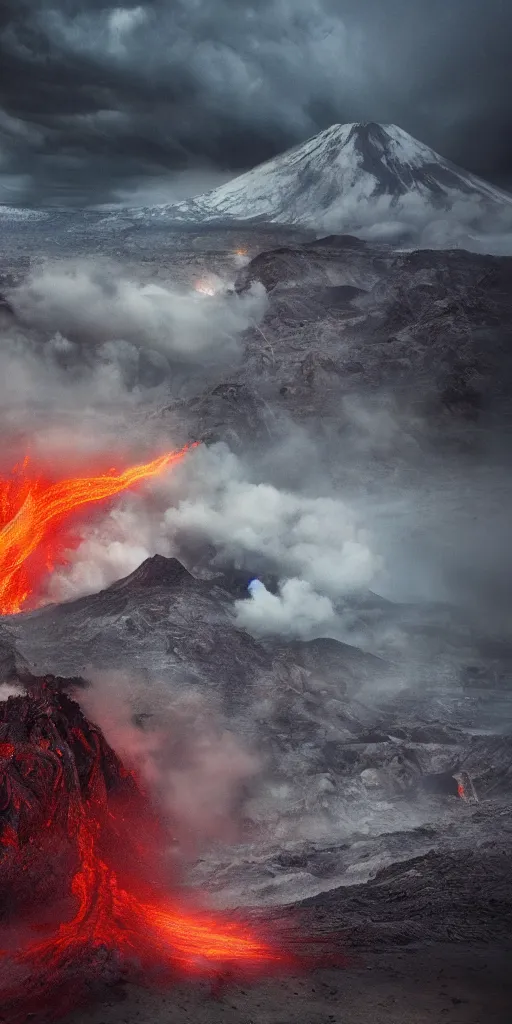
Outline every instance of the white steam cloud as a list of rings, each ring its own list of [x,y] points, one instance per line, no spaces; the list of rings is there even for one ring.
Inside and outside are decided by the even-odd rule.
[[[249,587],[250,599],[235,601],[236,623],[254,635],[270,635],[274,634],[292,637],[309,638],[315,628],[324,629],[335,622],[335,610],[330,599],[317,593],[308,582],[298,579],[290,579],[279,584],[279,594],[273,594],[259,581],[254,581]]]
[[[99,267],[85,261],[50,263],[35,269],[28,278],[2,289],[15,315],[0,307],[0,412],[5,460],[11,460],[9,443],[21,440],[34,454],[46,451],[58,458],[61,451],[75,455],[74,467],[77,471],[92,451],[133,453],[136,448],[148,452],[148,441],[155,450],[169,447],[169,430],[148,415],[160,391],[165,391],[165,398],[200,392],[207,382],[211,384],[242,354],[241,335],[264,312],[265,296],[263,288],[241,297],[219,288],[212,297],[174,283],[143,281],[109,264]],[[13,451],[13,463],[26,453]]]
[[[237,350],[239,336],[252,320],[258,319],[264,310],[265,292],[260,285],[245,296],[231,295],[229,300],[220,291],[208,296],[209,301],[196,289],[181,289],[171,283],[136,281],[111,265],[99,266],[81,262],[46,265],[35,272],[9,296],[16,312],[24,323],[73,339],[92,339],[96,345],[121,341],[128,345],[145,346],[188,360],[193,360],[214,352],[220,355]]]
[[[247,562],[252,557],[266,560],[279,568],[282,574],[302,578],[324,593],[333,595],[368,586],[380,566],[380,561],[371,550],[368,535],[356,521],[351,509],[338,497],[312,497],[279,489],[272,484],[247,480],[242,463],[221,444],[209,451],[201,450],[183,471],[187,473],[186,497],[168,509],[165,515],[165,527],[172,535],[181,534],[208,540],[227,555]]]
[[[320,597],[334,598],[348,592],[368,587],[381,568],[381,558],[372,549],[369,535],[358,522],[350,506],[337,496],[313,497],[278,489],[275,485],[251,480],[242,462],[221,443],[209,449],[202,447],[190,453],[161,486],[158,503],[148,507],[139,496],[127,497],[122,505],[85,536],[66,571],[52,576],[50,594],[55,599],[69,598],[99,589],[131,571],[150,554],[179,555],[183,544],[211,544],[222,557],[254,569],[257,563],[266,563],[284,580],[281,595],[281,621],[285,625],[293,606],[309,607],[312,624],[330,618],[330,607]],[[254,602],[263,611],[262,598]],[[253,610],[253,623],[257,622],[257,610]]]
[[[5,702],[11,697],[23,696],[25,692],[22,687],[7,683],[0,683],[0,702]]]
[[[419,194],[406,194],[396,203],[386,195],[370,200],[363,191],[359,194],[354,192],[348,197],[343,196],[338,204],[325,214],[321,223],[317,219],[312,226],[319,236],[331,233],[350,233],[371,242],[384,242],[428,249],[464,248],[470,251],[503,255],[512,254],[512,203],[498,202],[492,207],[475,197],[455,197],[450,209],[437,210]]]

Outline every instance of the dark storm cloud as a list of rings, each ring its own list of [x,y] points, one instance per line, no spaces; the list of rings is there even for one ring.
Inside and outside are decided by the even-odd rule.
[[[115,6],[107,0],[5,0],[0,15],[2,87],[0,122],[0,197],[7,201],[34,200],[105,201],[147,179],[193,168],[237,172],[260,161],[336,121],[361,120],[394,121],[456,161],[504,183],[512,172],[512,152],[508,128],[512,67],[509,55],[512,15],[508,0],[373,0],[147,0]]]

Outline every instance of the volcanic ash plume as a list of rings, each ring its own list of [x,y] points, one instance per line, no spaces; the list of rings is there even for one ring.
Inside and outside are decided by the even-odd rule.
[[[232,842],[240,838],[241,794],[261,771],[261,760],[228,727],[214,701],[207,699],[191,687],[176,693],[171,677],[164,678],[159,684],[153,679],[150,695],[145,679],[122,672],[111,671],[91,674],[91,687],[84,691],[81,701],[86,714],[100,726],[106,739],[148,788],[155,801],[172,820],[175,836],[194,856],[212,841]],[[135,725],[133,707],[143,707],[148,716],[143,729]]]
[[[38,269],[9,294],[9,299],[21,323],[29,329],[34,327],[50,332],[57,332],[69,341],[88,341],[95,344],[115,343],[122,339],[126,345],[156,349],[173,359],[178,357],[192,364],[211,357],[219,363],[232,359],[239,350],[239,337],[247,326],[260,318],[265,308],[266,294],[262,286],[256,286],[245,296],[234,295],[226,302],[224,282],[214,274],[197,281],[197,288],[185,290],[168,282],[142,281],[127,277],[125,270],[110,264],[101,266],[83,261],[61,261]],[[211,301],[200,301],[206,295]]]

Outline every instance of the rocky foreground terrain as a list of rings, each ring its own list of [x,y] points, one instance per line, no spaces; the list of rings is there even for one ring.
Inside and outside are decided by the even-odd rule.
[[[510,881],[512,741],[508,724],[511,706],[505,690],[484,690],[463,684],[427,688],[389,686],[389,664],[336,641],[258,641],[238,630],[230,620],[234,581],[227,576],[198,581],[176,561],[157,557],[103,593],[4,621],[2,637],[4,677],[31,690],[31,671],[58,673],[59,684],[88,706],[89,677],[113,667],[138,681],[129,694],[133,730],[146,737],[169,716],[169,699],[161,680],[182,678],[186,693],[193,687],[218,720],[261,758],[261,768],[248,790],[235,794],[231,813],[237,821],[237,837],[208,849],[189,863],[189,881],[218,906],[251,907],[257,915],[299,916],[303,934],[335,933],[348,961],[345,969],[317,971],[310,977],[270,982],[252,988],[228,987],[217,1001],[203,986],[183,986],[170,996],[147,994],[117,984],[100,1009],[73,1016],[73,1021],[104,1022],[215,1019],[284,1021],[296,1016],[302,1020],[423,1022],[431,1019],[476,1024],[482,1019],[505,1023],[510,992],[505,968],[512,918]],[[188,722],[190,749],[180,721],[181,737],[174,768],[181,769],[194,747],[194,723]]]

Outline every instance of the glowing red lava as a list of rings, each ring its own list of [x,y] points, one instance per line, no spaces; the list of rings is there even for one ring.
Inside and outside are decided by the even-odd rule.
[[[213,978],[228,972],[247,979],[274,970],[293,966],[295,958],[269,944],[241,923],[196,910],[134,876],[122,880],[102,848],[102,813],[98,807],[84,807],[76,835],[79,865],[72,882],[72,893],[77,907],[73,917],[52,930],[44,939],[33,940],[11,957],[14,970],[31,979],[21,990],[15,972],[13,985],[0,988],[1,1004],[11,1006],[16,1021],[18,1005],[25,1013],[35,1007],[50,1006],[57,1015],[66,1012],[86,997],[92,981],[100,975],[107,956],[114,957],[118,968],[127,969],[144,984],[150,980],[165,984],[187,976]],[[155,866],[145,863],[146,870]]]
[[[76,832],[79,865],[71,884],[76,910],[70,919],[51,929],[43,939],[32,939],[11,952],[0,951],[0,965],[6,973],[0,972],[0,999],[2,1008],[8,1008],[10,1021],[24,1020],[29,1012],[50,1010],[55,1018],[90,997],[94,982],[105,983],[105,963],[111,957],[119,975],[128,971],[136,981],[166,984],[185,976],[216,978],[227,972],[249,979],[262,973],[293,966],[293,957],[271,946],[241,923],[195,910],[133,874],[122,881],[104,851],[104,826],[101,808],[90,806],[84,808]],[[138,869],[148,871],[155,866],[147,862]]]
[[[131,773],[125,769],[96,726],[86,720],[77,704],[44,682],[32,696],[11,698],[0,715],[2,754],[0,758],[0,861],[3,894],[22,892],[21,913],[14,900],[0,933],[0,1018],[15,1024],[33,1012],[40,1021],[50,1012],[52,1021],[114,981],[128,977],[140,983],[166,985],[181,977],[204,977],[212,981],[226,975],[247,979],[306,964],[305,956],[289,952],[286,944],[278,945],[274,924],[272,944],[252,926],[221,913],[201,910],[170,876],[168,859],[169,833]],[[31,921],[24,920],[28,900]],[[16,733],[19,743],[6,739]]]
[[[28,458],[6,478],[0,478],[0,615],[9,615],[34,606],[37,601],[42,581],[55,567],[66,563],[66,553],[78,543],[69,533],[69,518],[84,506],[105,501],[145,480],[158,476],[183,459],[191,445],[180,450],[168,453],[146,464],[137,465],[119,472],[115,470],[93,477],[51,481],[35,474]]]

